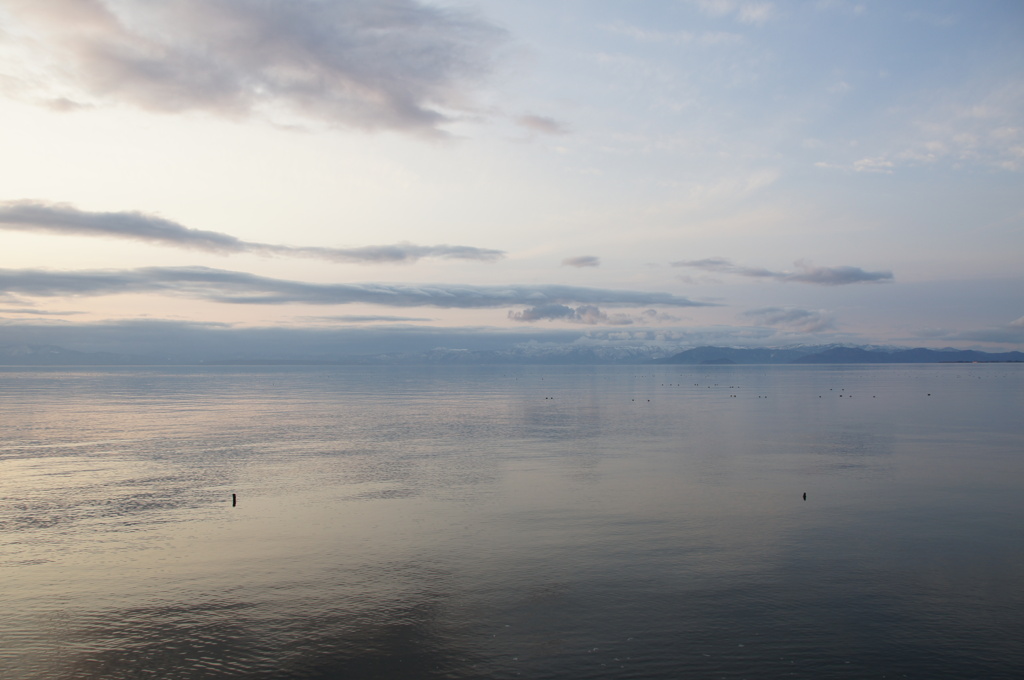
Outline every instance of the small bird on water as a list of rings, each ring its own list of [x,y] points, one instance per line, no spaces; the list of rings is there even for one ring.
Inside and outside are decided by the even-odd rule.
[[[803,494],[803,500],[806,501],[807,497],[807,495],[805,491]]]

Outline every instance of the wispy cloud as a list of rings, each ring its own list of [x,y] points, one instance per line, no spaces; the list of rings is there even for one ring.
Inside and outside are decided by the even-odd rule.
[[[598,267],[600,264],[600,258],[595,256],[580,256],[567,258],[562,260],[562,265],[580,268],[587,267]]]
[[[953,168],[980,166],[1009,171],[1020,171],[1024,166],[1024,80],[1017,78],[1003,78],[994,83],[974,82],[962,87],[907,96],[907,100],[892,109],[892,125],[879,127],[880,134],[865,144],[845,145],[840,153],[847,154],[846,148],[860,149],[865,146],[871,149],[870,155],[842,159],[835,157],[814,163],[819,168],[863,173],[894,174],[903,168],[946,165]]]
[[[0,0],[0,11],[6,11],[7,24],[0,38],[21,52],[22,67],[15,84],[7,88],[59,108],[70,109],[92,104],[120,103],[162,112],[203,111],[237,117],[283,109],[332,125],[370,129],[395,129],[434,133],[457,112],[468,110],[468,94],[475,81],[487,73],[495,45],[504,41],[505,33],[467,10],[429,5],[416,0],[322,2],[315,0],[162,0],[156,3],[143,0]],[[7,67],[19,71],[16,60]]]
[[[0,308],[0,314],[28,315],[33,316],[66,316],[71,315],[80,314],[83,312],[47,310],[32,308]]]
[[[766,307],[744,311],[743,316],[753,319],[757,323],[763,325],[781,327],[805,333],[814,333],[835,329],[834,320],[831,315],[820,310],[808,310],[789,307]]]
[[[694,32],[690,31],[666,31],[639,27],[619,22],[605,27],[609,31],[616,34],[625,36],[643,43],[668,43],[684,45],[710,46],[736,44],[743,42],[743,36],[736,33],[717,31]]]
[[[522,127],[534,132],[536,132],[553,135],[562,135],[568,133],[568,129],[560,122],[552,118],[536,115],[529,114],[516,117],[516,123]]]
[[[720,273],[731,274],[753,278],[763,278],[787,282],[795,282],[829,286],[846,285],[856,283],[876,283],[889,282],[894,278],[890,271],[867,271],[858,267],[847,266],[829,267],[819,267],[803,260],[795,261],[796,272],[780,272],[761,268],[736,265],[726,258],[708,258],[699,260],[679,261],[670,264],[674,267],[685,267]]]
[[[154,267],[125,270],[75,271],[21,270],[0,269],[0,291],[34,297],[79,296],[98,296],[131,293],[149,293],[185,296],[209,301],[236,304],[284,304],[297,303],[331,305],[363,303],[393,307],[490,308],[523,305],[532,307],[556,304],[588,304],[683,307],[699,307],[707,304],[666,293],[618,290],[552,285],[479,286],[442,284],[404,285],[368,283],[356,284],[320,284],[270,278],[246,273],[202,267]]]
[[[398,244],[352,248],[296,247],[243,241],[228,234],[189,228],[167,219],[139,212],[86,212],[65,204],[56,204],[33,201],[0,201],[0,229],[75,235],[114,237],[224,254],[235,253],[251,253],[269,256],[304,257],[344,263],[408,263],[428,257],[485,261],[496,261],[504,256],[504,251],[467,246]]]
[[[705,14],[716,17],[731,17],[742,23],[749,24],[763,24],[771,18],[774,12],[774,5],[770,2],[754,2],[735,0],[689,0]]]

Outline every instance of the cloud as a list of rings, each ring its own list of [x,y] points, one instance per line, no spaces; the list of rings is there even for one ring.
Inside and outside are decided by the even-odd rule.
[[[577,257],[573,257],[562,259],[562,265],[580,268],[587,267],[598,267],[600,264],[600,258],[593,256],[581,256]]]
[[[689,31],[665,31],[640,27],[618,22],[604,27],[607,31],[620,35],[626,36],[637,41],[645,43],[671,43],[685,45],[713,46],[720,45],[738,44],[743,42],[743,36],[736,33],[717,31],[708,31],[697,33]]]
[[[277,255],[314,258],[337,262],[366,263],[407,263],[428,257],[485,261],[495,261],[505,256],[504,251],[467,246],[444,245],[424,246],[406,243],[382,246],[369,246],[346,249],[318,247],[295,247],[252,244],[251,252]]]
[[[709,258],[700,260],[671,262],[672,267],[687,267],[754,278],[766,278],[786,282],[796,282],[829,286],[847,285],[857,283],[879,283],[892,281],[893,275],[888,271],[866,271],[860,268],[850,266],[828,267],[817,267],[802,259],[794,263],[797,272],[778,272],[760,268],[739,266],[724,258]]]
[[[589,325],[630,325],[634,321],[627,315],[621,314],[609,315],[595,305],[583,305],[574,307],[558,304],[547,304],[526,309],[518,312],[512,311],[508,312],[508,318],[515,321],[528,322],[543,320],[560,320]]]
[[[528,114],[520,116],[515,120],[517,124],[531,131],[554,135],[562,135],[568,133],[567,127],[552,118]]]
[[[43,310],[31,308],[0,308],[0,314],[32,315],[35,316],[66,316],[71,315],[80,314],[83,312],[69,311],[63,311]]]
[[[21,51],[21,63],[7,64],[16,70],[17,85],[7,88],[42,102],[70,108],[92,104],[127,104],[159,112],[203,111],[233,117],[272,114],[282,109],[332,126],[439,133],[439,127],[468,109],[468,90],[487,72],[495,47],[506,39],[506,33],[467,10],[427,5],[417,0],[347,0],[339,3],[314,0],[0,0],[8,20],[1,38]]]
[[[270,256],[303,257],[346,263],[408,263],[429,257],[486,261],[494,261],[504,256],[504,251],[466,246],[440,245],[428,246],[405,244],[351,248],[299,247],[248,242],[223,233],[193,229],[163,218],[139,212],[87,212],[66,204],[22,200],[0,202],[0,229],[74,235],[114,237],[223,254],[248,253]]]
[[[742,315],[754,319],[759,325],[779,326],[805,333],[813,333],[831,330],[835,328],[834,320],[828,313],[818,310],[807,310],[788,307],[768,307],[745,311]]]
[[[695,4],[702,12],[714,17],[723,17],[730,16],[744,24],[762,24],[771,18],[774,12],[773,2],[741,2],[737,0],[691,0],[691,4]]]
[[[994,83],[986,84],[989,78],[970,80],[967,86],[911,95],[897,110],[901,119],[879,130],[881,134],[878,139],[857,144],[854,148],[871,148],[870,154],[859,159],[825,160],[815,163],[818,168],[866,173],[893,174],[902,168],[946,165],[955,169],[975,165],[1013,172],[1020,171],[1024,165],[1024,81],[1019,78],[996,78]]]
[[[864,158],[854,162],[852,168],[857,172],[879,173],[886,174],[892,174],[895,165],[892,161],[885,158]]]
[[[403,285],[370,283],[352,284],[318,284],[270,278],[246,273],[202,267],[153,267],[127,270],[72,271],[24,270],[0,269],[0,292],[37,297],[75,296],[97,296],[132,293],[177,295],[215,302],[235,304],[285,304],[294,303],[335,305],[361,303],[398,307],[432,306],[442,308],[483,309],[518,305],[537,306],[574,303],[587,304],[693,307],[710,305],[667,293],[614,290],[554,285],[479,286],[440,284]]]
[[[509,311],[508,316],[511,320],[522,321],[529,321],[562,319],[571,319],[577,314],[574,308],[559,304],[550,304],[531,308],[518,312]]]

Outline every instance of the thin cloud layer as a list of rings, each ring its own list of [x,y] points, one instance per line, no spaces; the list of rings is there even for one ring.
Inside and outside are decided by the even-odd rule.
[[[600,258],[595,256],[581,256],[577,257],[573,257],[562,259],[562,265],[580,268],[587,267],[598,267],[600,264]]]
[[[714,17],[723,17],[730,16],[743,24],[763,24],[771,18],[774,12],[774,6],[772,2],[752,2],[732,0],[689,0],[704,13]]]
[[[439,284],[407,285],[375,284],[317,284],[270,278],[239,272],[201,267],[153,267],[127,270],[81,271],[20,270],[0,269],[0,293],[13,293],[32,297],[97,296],[132,293],[146,293],[183,296],[220,303],[273,305],[296,303],[332,305],[364,303],[395,307],[430,306],[444,308],[480,309],[524,305],[533,307],[555,304],[656,305],[674,307],[696,307],[709,305],[666,293],[629,291],[553,285],[483,286]]]
[[[763,325],[781,327],[805,333],[816,333],[834,329],[835,325],[831,315],[818,310],[809,310],[787,307],[768,307],[749,310],[742,315],[752,319],[757,323]]]
[[[301,0],[0,0],[0,11],[6,10],[7,25],[0,39],[20,50],[21,63],[0,64],[16,84],[7,89],[64,110],[96,104],[126,104],[162,112],[204,111],[234,117],[286,111],[334,126],[436,133],[459,112],[469,111],[468,94],[474,83],[487,72],[494,46],[505,40],[504,32],[468,11],[430,6],[416,0],[348,0],[341,2]]]
[[[189,228],[172,221],[139,212],[86,212],[65,204],[51,204],[34,201],[0,201],[0,229],[75,235],[115,237],[224,254],[248,252],[268,256],[305,257],[343,263],[408,263],[429,257],[486,261],[496,261],[504,256],[504,251],[466,246],[441,245],[427,246],[408,244],[363,247],[347,249],[319,247],[296,247],[243,241],[231,235]]]
[[[726,258],[709,258],[698,260],[672,262],[670,266],[693,268],[719,273],[731,274],[753,278],[764,278],[787,282],[795,282],[829,286],[835,286],[859,283],[878,283],[889,282],[894,278],[890,271],[867,271],[858,267],[847,266],[831,267],[818,267],[801,259],[793,264],[798,271],[792,272],[781,272],[760,268],[736,265]]]
[[[26,315],[33,316],[67,316],[80,314],[83,312],[69,311],[45,310],[30,308],[0,308],[0,314]]]

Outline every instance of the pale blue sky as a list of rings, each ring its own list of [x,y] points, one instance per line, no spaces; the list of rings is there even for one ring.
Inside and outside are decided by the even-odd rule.
[[[773,345],[838,342],[1019,350],[1024,342],[1024,4],[1017,2],[768,2],[733,0],[500,2],[164,0],[0,0],[0,342],[97,337],[141,320],[165,328],[352,329],[456,347],[473,345],[483,335],[597,343]]]

